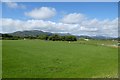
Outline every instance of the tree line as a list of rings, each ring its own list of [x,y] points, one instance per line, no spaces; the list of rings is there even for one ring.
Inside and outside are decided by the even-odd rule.
[[[76,36],[70,35],[61,36],[57,34],[49,35],[44,35],[30,36],[21,37],[19,36],[13,36],[9,34],[2,34],[2,39],[5,40],[14,40],[27,39],[37,39],[44,40],[57,41],[77,41],[77,40]]]

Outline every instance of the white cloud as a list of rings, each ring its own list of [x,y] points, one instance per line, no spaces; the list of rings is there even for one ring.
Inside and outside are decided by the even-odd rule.
[[[118,18],[116,18],[112,20],[106,19],[102,21],[95,19],[86,20],[81,22],[81,24],[74,24],[58,23],[50,21],[36,20],[32,19],[34,20],[21,21],[23,20],[16,20],[8,18],[3,18],[2,21],[2,32],[12,32],[16,31],[29,30],[40,30],[52,32],[66,32],[77,35],[88,35],[92,36],[96,35],[109,36],[115,37],[118,36]]]
[[[74,23],[79,23],[83,20],[85,20],[85,15],[78,13],[70,13],[72,14],[65,15],[61,20],[61,22],[65,23],[76,24]]]
[[[39,19],[46,19],[52,17],[56,14],[56,10],[54,8],[46,7],[42,7],[40,8],[36,8],[29,12],[25,12],[25,16],[26,15],[32,18]]]
[[[24,5],[13,2],[6,2],[6,5],[10,8],[21,8],[25,9],[27,7]]]

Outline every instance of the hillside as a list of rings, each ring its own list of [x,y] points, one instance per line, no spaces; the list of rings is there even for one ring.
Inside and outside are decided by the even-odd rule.
[[[54,34],[57,34],[61,36],[69,36],[73,34],[67,33],[57,33],[47,32],[39,30],[27,30],[23,31],[18,31],[11,33],[6,33],[13,36],[26,37],[31,36],[35,37],[39,35],[46,35],[50,36]],[[73,35],[76,36],[79,40],[81,38],[94,39],[116,39],[118,38],[104,36],[95,36],[81,35]],[[0,37],[2,35],[0,32]]]
[[[12,33],[7,33],[13,36],[18,36],[22,37],[31,36],[44,35],[51,35],[53,34],[49,32],[45,32],[37,30],[33,30],[27,31],[28,30],[24,31],[19,31]]]

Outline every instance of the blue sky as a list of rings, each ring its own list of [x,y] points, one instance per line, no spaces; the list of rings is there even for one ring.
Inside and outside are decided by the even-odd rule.
[[[68,13],[72,13],[76,12],[78,13],[82,13],[86,15],[90,18],[97,18],[102,20],[103,19],[109,18],[110,19],[116,18],[118,15],[117,13],[118,9],[117,2],[73,2],[75,3],[71,2],[60,2],[62,3],[56,2],[51,2],[53,3],[47,2],[33,2],[35,3],[31,2],[18,2],[18,4],[22,4],[26,6],[28,8],[24,9],[14,9],[10,8],[3,3],[2,8],[3,8],[2,11],[3,15],[1,15],[5,18],[8,17],[6,18],[21,19],[28,19],[28,17],[24,16],[24,12],[29,11],[30,11],[35,8],[44,7],[42,6],[47,7],[52,7],[56,9],[57,10],[57,14],[59,14],[52,19],[57,19],[63,15]]]
[[[8,32],[13,31],[11,32],[28,29],[37,29],[45,31],[58,32],[68,32],[72,34],[83,35],[100,35],[111,36],[116,36],[117,34],[115,30],[116,29],[117,25],[117,21],[118,13],[118,3],[116,2],[15,2],[10,4],[8,3],[4,3],[3,1],[2,8],[2,17],[4,21],[12,21],[7,23],[15,23],[15,25],[13,28],[7,29],[9,27],[5,27],[9,25],[3,25],[3,32]],[[27,27],[26,29],[26,25],[32,24],[34,23],[38,24],[37,22],[41,23],[41,24],[32,26],[33,27]],[[16,25],[16,24],[21,23],[25,22],[24,23],[25,25],[22,25],[22,29],[20,29]],[[109,32],[110,31],[111,32],[109,29],[113,29],[114,30],[111,34],[111,35],[108,34]],[[108,26],[108,33],[106,33],[102,31],[107,31],[107,28]],[[106,34],[99,34],[102,33],[102,32],[105,33]],[[8,24],[10,25],[8,26],[14,26],[12,25]],[[43,26],[41,27],[40,25],[41,25]],[[100,25],[99,26],[99,27],[96,26]],[[18,28],[18,30],[16,30],[17,28]],[[72,30],[73,28],[74,30],[74,31]],[[32,23],[27,23],[30,22]],[[85,24],[88,23],[90,24]],[[62,27],[65,26],[67,27]],[[44,29],[43,27],[44,25]],[[49,13],[46,13],[47,12]],[[111,24],[112,23],[114,24]],[[55,29],[52,29],[53,28]]]

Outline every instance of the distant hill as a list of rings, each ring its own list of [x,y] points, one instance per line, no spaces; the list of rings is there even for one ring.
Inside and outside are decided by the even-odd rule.
[[[83,38],[92,39],[92,37],[84,35],[80,35],[82,36],[77,36],[78,39]]]
[[[13,36],[27,37],[30,36],[36,37],[38,35],[46,35],[50,36],[54,34],[57,34],[61,36],[67,36],[68,35],[69,36],[73,34],[67,33],[56,33],[46,32],[39,30],[27,30],[23,31],[18,31],[11,33],[6,33]],[[116,38],[103,36],[94,36],[80,35],[81,36],[73,35],[76,36],[79,40],[81,38],[94,39],[118,39]],[[2,36],[1,32],[0,35],[1,36]],[[119,39],[120,39],[120,38],[119,37]]]
[[[113,37],[101,36],[92,36],[93,39],[113,39]]]
[[[53,34],[49,32],[45,32],[37,30],[32,30],[28,31],[19,31],[11,33],[7,33],[13,36],[18,36],[22,37],[31,36],[44,35],[51,35]]]
[[[62,36],[69,36],[73,34],[68,33],[54,33],[59,35]]]
[[[78,40],[80,38],[93,39],[100,39],[98,40],[103,39],[116,39],[113,37],[101,36],[93,36],[81,35],[82,36],[77,36]]]
[[[31,36],[44,35],[48,35],[49,36],[55,34],[57,34],[61,36],[67,36],[68,34],[68,36],[72,34],[66,33],[55,33],[47,32],[36,30],[27,30],[25,31],[18,31],[11,33],[6,33],[11,35],[14,36],[18,36],[22,37]]]

